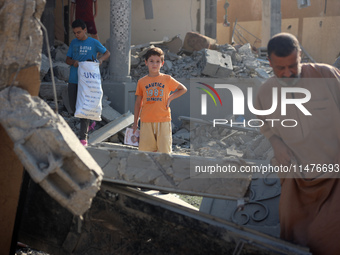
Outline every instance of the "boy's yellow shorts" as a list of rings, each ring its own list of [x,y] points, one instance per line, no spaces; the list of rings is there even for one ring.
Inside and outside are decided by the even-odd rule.
[[[139,145],[139,150],[142,151],[158,152],[167,153],[172,153],[172,136],[171,121],[167,122],[141,122],[140,132]]]

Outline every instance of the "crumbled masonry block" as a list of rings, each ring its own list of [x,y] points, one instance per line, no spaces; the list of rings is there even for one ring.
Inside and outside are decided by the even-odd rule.
[[[217,51],[213,50],[205,49],[204,52],[204,58],[203,63],[204,63],[203,67],[202,74],[207,75],[212,77],[216,77],[221,78],[228,77],[231,72],[233,71],[233,67],[231,57],[227,54],[223,54]]]
[[[108,101],[102,100],[102,113],[101,115],[102,119],[106,121],[106,122],[110,122],[121,116],[121,114],[112,108],[109,104],[110,103],[104,103]]]
[[[186,51],[190,52],[197,51],[198,51],[205,48],[207,49],[211,49],[215,50],[217,48],[216,41],[215,39],[211,38],[201,34],[194,32],[188,32],[185,36],[182,48]]]
[[[68,82],[69,79],[70,67],[69,65],[63,62],[54,62],[53,65],[53,69],[55,76],[59,79],[63,81]]]
[[[116,118],[112,121],[106,125],[95,131],[89,135],[89,139],[88,140],[89,144],[94,144],[99,143],[110,137],[115,134],[134,123],[134,115],[130,112],[128,110],[128,112]]]
[[[7,132],[14,144],[14,150],[33,180],[41,185],[48,194],[75,215],[82,215],[91,206],[92,200],[100,188],[103,173],[101,169],[84,147],[62,117],[55,113],[43,100],[38,97],[33,97],[25,90],[15,87],[8,87],[0,92],[0,122]]]
[[[54,100],[54,92],[52,83],[48,82],[43,82],[40,84],[39,95],[39,96],[45,100]],[[61,83],[55,83],[56,92],[57,98],[58,100],[63,99],[63,94],[65,90],[67,91],[68,84],[63,82]]]
[[[251,175],[244,173],[231,172],[213,173],[195,172],[197,165],[201,170],[209,167],[213,168],[217,166],[238,169],[243,165],[247,165],[244,161],[233,158],[208,158],[193,156],[187,156],[172,154],[145,152],[132,150],[116,149],[101,145],[88,147],[88,150],[92,156],[102,168],[104,173],[104,180],[109,182],[170,192],[177,193],[226,199],[226,198],[233,199],[241,198],[245,196],[251,181]]]

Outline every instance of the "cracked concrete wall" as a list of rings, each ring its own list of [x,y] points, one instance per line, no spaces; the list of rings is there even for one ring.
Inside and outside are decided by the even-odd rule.
[[[248,189],[251,179],[250,175],[236,172],[222,173],[215,172],[213,174],[195,171],[199,165],[201,167],[208,166],[229,166],[237,169],[246,164],[244,161],[232,158],[219,158],[221,159],[158,153],[113,149],[102,146],[103,147],[90,146],[88,151],[101,167],[104,173],[104,180],[109,182],[166,191],[169,192],[224,198],[240,198],[244,197]]]

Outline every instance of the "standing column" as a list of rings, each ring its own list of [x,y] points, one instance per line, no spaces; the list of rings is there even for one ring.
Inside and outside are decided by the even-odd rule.
[[[110,79],[102,83],[104,94],[108,96],[112,107],[119,112],[123,114],[129,110],[133,112],[135,100],[136,83],[132,81],[130,74],[130,59],[131,29],[131,0],[110,0],[110,42],[109,49],[111,54],[109,66],[110,74]]]
[[[271,37],[276,34],[281,32],[281,0],[262,0],[262,46],[267,48],[267,44]]]
[[[217,30],[216,26],[217,22],[217,0],[205,0],[205,35],[211,38],[216,39],[217,34],[216,30]]]
[[[110,0],[110,54],[110,77],[113,82],[131,82],[130,69],[130,55],[131,33],[131,0]]]

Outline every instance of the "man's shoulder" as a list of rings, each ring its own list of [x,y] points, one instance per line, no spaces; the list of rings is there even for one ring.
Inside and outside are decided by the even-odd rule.
[[[328,64],[320,63],[303,63],[302,66],[301,71],[302,77],[315,77],[313,76],[328,77],[329,75],[333,76],[332,75],[336,70],[336,68],[335,67]]]

